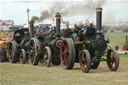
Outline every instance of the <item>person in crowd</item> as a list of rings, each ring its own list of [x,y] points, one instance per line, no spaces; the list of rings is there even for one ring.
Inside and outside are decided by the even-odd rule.
[[[90,23],[89,26],[90,27],[94,28],[93,23]]]
[[[74,33],[78,33],[79,31],[79,26],[78,28],[77,24],[74,24]]]
[[[86,35],[89,36],[95,36],[96,29],[94,28],[93,23],[90,23],[88,29],[87,27]]]
[[[71,29],[70,30],[69,25],[66,25],[66,29],[64,33],[64,37],[69,38],[71,38],[73,33]]]
[[[42,32],[38,27],[35,33],[36,34],[41,34]]]

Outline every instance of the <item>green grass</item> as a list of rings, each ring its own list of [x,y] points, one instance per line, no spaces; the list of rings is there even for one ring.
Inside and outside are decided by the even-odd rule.
[[[0,85],[128,85],[128,55],[120,55],[120,64],[119,68],[117,72],[111,72],[108,68],[106,62],[102,62],[99,67],[98,69],[94,70],[90,70],[90,72],[88,73],[83,73],[80,68],[79,64],[75,64],[74,69],[72,70],[66,70],[64,69],[60,66],[53,66],[49,68],[46,67],[41,65],[37,66],[33,66],[29,64],[23,64],[25,65],[19,64],[1,63],[0,64]]]
[[[128,33],[122,33],[124,32],[120,33],[121,32],[117,33],[106,33],[105,36],[106,40],[108,37],[110,40],[110,44],[114,47],[118,45],[120,48],[121,49],[122,49],[124,44],[126,40],[126,35],[128,35]]]

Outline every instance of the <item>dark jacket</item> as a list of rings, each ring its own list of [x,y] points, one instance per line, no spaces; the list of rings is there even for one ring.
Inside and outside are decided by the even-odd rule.
[[[79,27],[76,29],[74,29],[74,33],[78,33],[80,29]]]
[[[66,29],[64,33],[64,37],[69,38],[71,37],[73,33],[71,29],[66,30],[68,29]]]
[[[86,35],[89,36],[95,36],[96,30],[94,27],[91,26],[87,28]]]

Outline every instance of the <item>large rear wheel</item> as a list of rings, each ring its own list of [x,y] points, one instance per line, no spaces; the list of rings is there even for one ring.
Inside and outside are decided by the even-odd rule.
[[[80,55],[80,66],[82,71],[86,73],[88,73],[90,68],[91,68],[91,63],[90,52],[89,54],[88,50],[82,50],[81,54]]]
[[[60,49],[61,65],[65,68],[68,69],[72,69],[74,65],[75,61],[75,49],[72,39],[68,38],[65,38],[62,43],[62,45]]]
[[[112,48],[113,49],[109,49],[107,52],[107,64],[110,70],[113,71],[117,71],[117,70],[119,66],[119,56],[116,50]]]

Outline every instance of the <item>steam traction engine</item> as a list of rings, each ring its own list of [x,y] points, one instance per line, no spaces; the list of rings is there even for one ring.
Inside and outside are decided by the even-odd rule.
[[[29,42],[28,42],[30,39],[29,34],[29,30],[27,29],[18,29],[20,30],[15,31],[13,35],[12,40],[9,42],[8,47],[9,60],[11,63],[15,63],[19,61],[23,64],[25,64],[26,61],[27,63],[28,57],[28,52],[29,54],[28,50],[29,46]]]
[[[47,32],[46,33],[38,34],[36,38],[31,38],[30,43],[30,52],[29,59],[33,65],[38,65],[39,61],[40,62],[47,66],[48,68],[51,64],[52,63],[54,65],[59,65],[60,63],[60,52],[59,54],[60,50],[61,41],[60,28],[60,20],[61,16],[60,13],[57,13],[56,16],[56,25],[55,29],[54,27]],[[33,32],[32,33],[33,25],[35,23],[31,22],[30,25],[30,29],[32,34]]]
[[[88,73],[90,69],[94,69],[98,68],[99,65],[101,61],[106,61],[108,66],[111,71],[117,71],[119,64],[119,57],[115,49],[110,46],[109,45],[109,40],[106,41],[104,38],[104,34],[102,30],[102,12],[102,8],[97,8],[96,11],[97,12],[96,15],[97,19],[96,20],[96,29],[92,27],[88,27],[87,30],[79,30],[78,34],[74,33],[72,36],[72,40],[71,38],[66,38],[62,41],[62,45],[60,51],[61,62],[62,66],[66,69],[72,69],[74,65],[75,62],[79,62],[80,64],[81,70],[86,73]],[[107,53],[107,57],[106,58],[102,57],[103,55],[104,57],[105,53]]]

